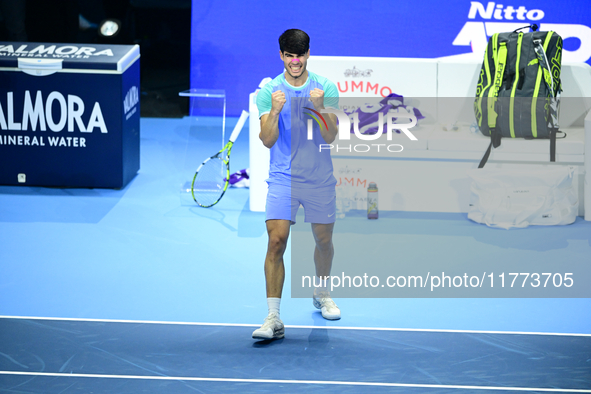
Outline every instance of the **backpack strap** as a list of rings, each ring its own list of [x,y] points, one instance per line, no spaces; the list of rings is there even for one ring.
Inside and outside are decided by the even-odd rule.
[[[490,155],[492,147],[497,148],[501,143],[501,133],[497,131],[496,126],[497,117],[496,108],[496,104],[499,91],[503,83],[503,78],[506,66],[507,54],[507,49],[506,42],[498,43],[498,34],[496,34],[492,37],[493,41],[493,56],[495,56],[495,68],[494,81],[493,85],[489,91],[489,95],[487,103],[488,109],[488,124],[491,138],[491,142],[485,154],[480,163],[478,168],[483,168],[487,161]]]
[[[496,148],[501,145],[500,144],[501,138],[501,134],[495,129],[491,129],[491,141],[486,152],[485,153],[479,164],[478,168],[483,168],[486,163],[487,162],[491,152],[492,148],[492,147]]]
[[[531,24],[533,25],[529,25],[518,28],[513,31],[514,34],[520,30],[521,30],[529,28],[534,32],[538,30],[538,25],[536,24]]]

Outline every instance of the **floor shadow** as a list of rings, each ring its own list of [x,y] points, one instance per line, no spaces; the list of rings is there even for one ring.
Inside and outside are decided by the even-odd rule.
[[[266,230],[265,223],[265,214],[260,212],[254,212],[250,211],[250,198],[248,198],[239,216],[238,221],[238,236],[244,238],[256,238],[260,237],[264,234]]]
[[[282,339],[262,340],[258,340],[260,341],[253,342],[252,347],[255,348],[268,348],[282,344],[284,340],[284,338],[280,338]]]
[[[128,186],[123,189],[69,189],[37,187],[0,186],[0,222],[16,222],[23,223],[42,222],[65,223],[98,223],[106,216],[121,199],[127,190]]]

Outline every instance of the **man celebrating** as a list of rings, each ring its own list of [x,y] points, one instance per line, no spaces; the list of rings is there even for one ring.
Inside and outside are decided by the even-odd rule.
[[[270,149],[270,169],[268,183],[269,187],[266,205],[266,225],[269,239],[265,263],[266,290],[269,313],[262,327],[254,331],[252,337],[258,339],[284,338],[284,326],[280,318],[280,304],[285,275],[283,257],[290,231],[290,225],[295,224],[296,214],[300,204],[305,208],[305,222],[310,222],[315,242],[314,259],[316,273],[313,303],[316,308],[320,309],[324,318],[333,320],[340,319],[340,310],[330,297],[325,281],[330,273],[334,253],[332,239],[336,208],[335,180],[329,150],[318,150],[319,145],[333,143],[338,131],[335,114],[322,114],[325,122],[322,127],[314,124],[312,136],[308,137],[306,112],[318,114],[326,108],[338,109],[338,92],[333,82],[306,70],[309,55],[309,36],[301,30],[289,29],[279,37],[280,57],[284,64],[285,71],[263,87],[256,98],[260,116],[261,131],[259,136],[265,146]]]

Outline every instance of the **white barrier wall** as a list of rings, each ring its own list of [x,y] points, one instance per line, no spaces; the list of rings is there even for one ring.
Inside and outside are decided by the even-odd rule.
[[[337,85],[340,97],[384,97],[391,93],[395,93],[407,97],[437,97],[437,60],[431,59],[349,57],[311,56],[308,62],[308,69],[319,75],[326,77]],[[409,76],[422,76],[419,78],[409,78]]]
[[[269,172],[270,154],[270,150],[264,146],[259,137],[260,129],[259,111],[256,105],[256,93],[251,93],[249,97],[249,125],[250,133],[249,137],[250,175],[250,195],[249,202],[250,210],[256,212],[265,212],[266,198],[268,187],[265,181],[268,177]]]

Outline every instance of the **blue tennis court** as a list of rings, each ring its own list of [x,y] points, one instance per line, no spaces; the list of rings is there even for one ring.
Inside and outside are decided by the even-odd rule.
[[[132,392],[143,391],[190,392],[190,390],[219,392],[322,390],[342,393],[349,390],[402,391],[414,388],[419,392],[456,389],[552,391],[559,389],[575,392],[583,391],[589,376],[589,355],[591,344],[588,336],[564,335],[542,335],[398,330],[311,326],[289,327],[289,335],[283,340],[254,342],[247,340],[254,325],[168,324],[119,322],[27,319],[2,319],[0,323],[3,347],[1,364],[5,391],[56,393],[70,388],[90,392]]]
[[[231,189],[215,208],[203,209],[186,203],[180,192],[188,133],[200,134],[204,156],[219,146],[219,136],[212,136],[207,118],[200,123],[189,119],[141,119],[141,171],[123,190],[0,187],[0,393],[127,393],[372,392],[448,393],[457,392],[591,392],[591,303],[590,299],[534,298],[337,298],[343,317],[338,321],[324,321],[309,299],[290,297],[289,258],[281,312],[287,337],[273,342],[255,342],[250,335],[266,316],[263,264],[267,241],[263,214],[249,211],[248,189]],[[580,218],[572,226],[501,231],[470,223],[463,214],[405,213],[388,218],[400,225],[388,237],[439,256],[442,262],[457,257],[459,248],[494,255],[507,261],[546,259],[591,262],[591,225]],[[232,152],[233,171],[248,167],[248,129],[243,130]],[[229,119],[228,129],[237,121]],[[338,231],[353,231],[345,226]]]

